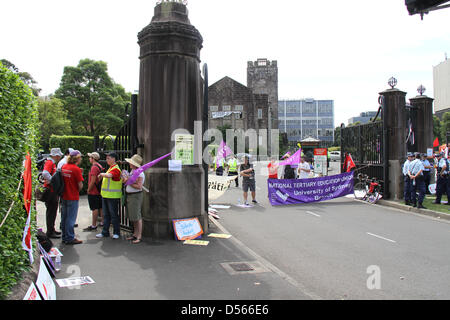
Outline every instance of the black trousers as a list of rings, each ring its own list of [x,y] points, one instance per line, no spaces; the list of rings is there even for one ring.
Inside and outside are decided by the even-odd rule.
[[[228,172],[228,176],[237,176],[238,174],[238,172]],[[235,183],[236,187],[239,187],[239,177],[235,179]]]
[[[52,191],[48,194],[48,198],[46,202],[45,201],[46,209],[46,219],[47,235],[49,235],[55,232],[55,224],[58,208],[59,201],[59,197],[57,193]]]
[[[430,171],[423,171],[424,181],[426,190],[426,194],[430,194],[429,189],[429,188],[431,177]]]

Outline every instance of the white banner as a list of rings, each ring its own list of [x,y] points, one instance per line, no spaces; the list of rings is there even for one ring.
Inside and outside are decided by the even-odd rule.
[[[24,300],[41,300],[40,296],[34,284],[35,283],[31,283],[31,284],[28,290],[23,299]]]
[[[208,199],[211,200],[215,200],[221,197],[228,189],[232,181],[239,177],[237,176],[225,176],[209,175],[208,178]]]
[[[225,117],[229,116],[233,114],[242,114],[242,112],[240,111],[221,111],[217,112],[212,112],[212,119],[224,118]]]
[[[40,293],[44,300],[56,300],[56,287],[46,267],[42,257],[40,259],[40,266],[37,280],[36,281],[36,285]]]

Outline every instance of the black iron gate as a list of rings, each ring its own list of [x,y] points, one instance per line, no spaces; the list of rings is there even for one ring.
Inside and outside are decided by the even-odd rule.
[[[130,104],[127,105],[126,116],[126,120],[124,125],[116,136],[115,138],[110,135],[104,136],[101,142],[97,136],[95,139],[95,144],[94,149],[101,155],[101,159],[105,159],[105,155],[111,152],[115,152],[118,156],[117,162],[123,170],[131,171],[129,165],[125,160],[125,158],[131,158],[132,155],[136,154],[139,146],[137,135],[137,102],[138,96],[134,94],[131,98],[131,110],[128,110]],[[131,224],[126,215],[125,203],[121,201],[121,205],[119,207],[119,215],[121,228],[130,231],[133,229]],[[105,139],[109,136],[113,141],[113,150],[109,150],[106,146]],[[103,167],[107,167],[106,160],[99,160]]]
[[[373,122],[365,124],[347,127],[345,128],[341,124],[341,171],[343,170],[343,166],[346,154],[350,154],[356,166],[355,172],[365,174],[372,178],[376,178],[382,181],[382,188],[383,196],[386,200],[390,197],[389,192],[389,175],[388,146],[387,131],[383,120],[376,120],[381,112],[383,107],[381,98],[379,111]],[[355,173],[355,180],[357,176]]]

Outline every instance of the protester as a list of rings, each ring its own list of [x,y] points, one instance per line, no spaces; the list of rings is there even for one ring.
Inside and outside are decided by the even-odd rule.
[[[218,159],[218,157],[217,155],[214,159],[214,167],[217,176],[223,176],[224,166],[225,163],[223,158]]]
[[[133,240],[132,243],[137,244],[141,242],[142,236],[142,215],[141,210],[143,199],[143,186],[145,179],[145,174],[146,173],[142,172],[134,183],[126,187],[126,210],[128,218],[132,223],[133,221],[134,229],[133,235],[126,240]],[[132,176],[135,170],[141,167],[143,160],[141,156],[137,155],[133,155],[130,159],[126,158],[125,160],[129,163],[131,169],[130,176]],[[123,183],[126,183],[130,177],[128,175],[123,175]]]
[[[423,173],[424,177],[425,186],[426,194],[430,194],[429,189],[429,187],[431,179],[431,169],[432,167],[428,159],[427,158],[427,154],[422,154],[422,163],[424,167]]]
[[[308,179],[311,171],[310,165],[309,163],[305,161],[304,157],[303,156],[300,160],[300,163],[298,169],[298,173],[299,179]]]
[[[269,163],[267,167],[268,167],[268,178],[271,179],[278,179],[278,169],[279,167],[278,163],[275,158],[272,158],[270,163]]]
[[[82,231],[93,231],[97,230],[97,224],[98,218],[102,216],[102,198],[100,194],[101,190],[101,179],[98,178],[99,174],[103,171],[103,168],[98,161],[100,160],[100,155],[96,152],[88,153],[89,160],[91,164],[88,181],[88,187],[87,191],[88,195],[88,201],[90,209],[92,212],[92,224]]]
[[[46,209],[46,226],[47,230],[46,233],[49,238],[53,238],[55,239],[60,238],[61,232],[55,230],[55,222],[57,214],[58,209],[59,197],[57,193],[53,189],[50,184],[50,180],[57,170],[57,164],[60,160],[63,155],[60,148],[52,148],[50,154],[50,156],[45,163],[42,174],[45,180],[44,187],[48,190],[48,194],[45,201]]]
[[[410,199],[414,207],[422,208],[423,209],[427,209],[423,206],[423,202],[425,195],[425,185],[423,173],[424,167],[421,158],[420,153],[415,153],[415,160],[412,161],[409,166],[408,175],[411,181],[411,190],[410,188],[411,194]],[[417,191],[419,191],[419,196],[417,202]]]
[[[253,168],[253,165],[249,163],[249,157],[245,155],[244,159],[244,163],[240,165],[240,174],[243,178],[243,189],[244,205],[248,205],[247,199],[248,197],[248,190],[250,189],[252,197],[252,202],[257,204],[256,197],[255,172]]]
[[[448,199],[447,205],[450,205],[450,189],[448,184],[449,162],[444,156],[442,152],[437,155],[437,171],[436,194],[436,198],[433,204],[440,204],[442,195],[446,193],[447,195],[447,201]]]
[[[228,167],[228,176],[238,176],[238,163],[236,158],[235,157],[233,153],[227,163]],[[239,177],[237,177],[235,180],[235,186],[238,187],[239,187]]]
[[[409,152],[407,155],[407,159],[403,165],[403,169],[402,170],[404,177],[404,195],[405,205],[411,205],[411,183],[412,183],[408,174],[410,164],[413,160],[414,154]]]
[[[106,157],[106,161],[109,166],[108,172],[99,174],[99,178],[102,178],[101,193],[102,198],[103,220],[103,231],[95,236],[98,238],[110,237],[110,233],[109,229],[111,224],[113,225],[113,239],[119,239],[120,235],[119,206],[122,195],[122,183],[121,170],[116,162],[118,158],[117,153],[111,152]]]
[[[72,148],[68,148],[65,153],[63,158],[58,162],[57,169],[61,169],[63,165],[65,165],[67,162],[67,160],[70,155],[70,153],[74,151],[74,149]]]
[[[61,169],[64,181],[64,190],[62,198],[62,213],[61,217],[62,233],[62,241],[65,243],[74,245],[83,243],[82,241],[75,238],[74,227],[77,216],[79,205],[79,193],[83,187],[83,182],[82,171],[79,167],[82,159],[81,154],[78,150],[75,150],[70,153],[66,164]]]

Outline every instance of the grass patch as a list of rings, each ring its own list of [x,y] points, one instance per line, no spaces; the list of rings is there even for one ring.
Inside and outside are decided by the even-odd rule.
[[[436,197],[432,195],[426,195],[426,196],[423,203],[424,207],[425,207],[430,210],[444,213],[449,214],[450,214],[450,206],[442,204],[435,204],[431,203],[436,200],[435,199]],[[444,198],[445,200],[444,196],[443,198],[441,201],[441,202],[445,201]]]

